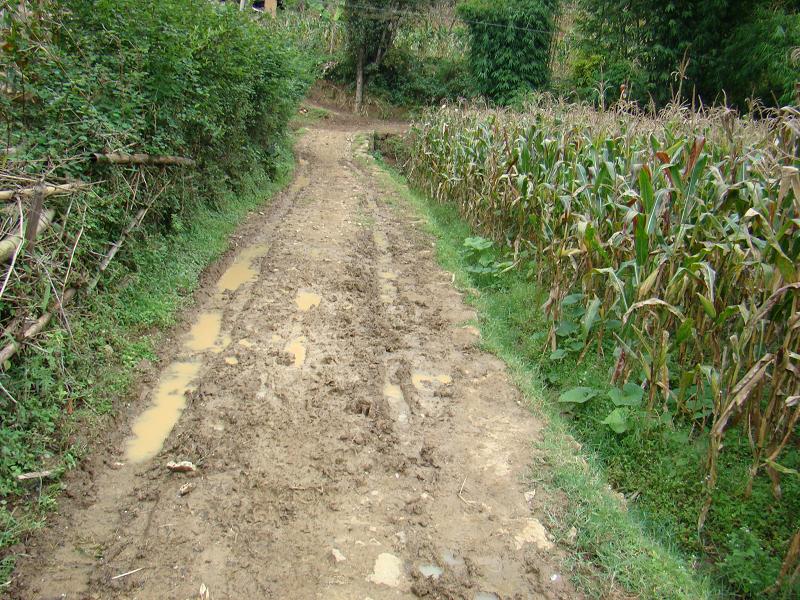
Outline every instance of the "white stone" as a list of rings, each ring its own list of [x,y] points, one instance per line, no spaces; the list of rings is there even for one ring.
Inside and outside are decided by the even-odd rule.
[[[523,530],[515,536],[516,546],[517,550],[521,550],[526,544],[534,544],[539,550],[550,550],[553,546],[552,542],[548,539],[546,529],[537,518],[532,518],[527,521]]]

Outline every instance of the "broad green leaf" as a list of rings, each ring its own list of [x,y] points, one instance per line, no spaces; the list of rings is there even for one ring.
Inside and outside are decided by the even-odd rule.
[[[565,320],[561,320],[558,325],[556,330],[556,334],[560,337],[565,337],[570,335],[576,332],[579,328],[578,324]]]
[[[717,313],[714,307],[712,302],[701,293],[697,292],[696,294],[702,305],[704,310],[708,316],[712,319],[716,319]]]
[[[627,416],[627,411],[621,408],[617,408],[610,413],[601,423],[606,425],[613,431],[618,434],[621,434],[627,431],[629,426]]]
[[[609,390],[608,395],[615,406],[639,406],[642,400],[644,391],[640,386],[632,383],[626,383],[621,390],[617,388]]]
[[[638,179],[639,183],[639,189],[645,215],[649,215],[653,209],[655,202],[655,197],[650,173],[648,168],[645,166],[640,170]]]
[[[587,338],[597,320],[602,301],[596,297],[589,303],[582,321],[582,325],[584,337]]]
[[[562,301],[562,306],[570,306],[575,304],[582,300],[585,294],[579,293],[574,294],[566,295]]]
[[[559,402],[562,403],[583,404],[597,395],[598,391],[593,388],[587,387],[576,387],[562,393],[559,398]]]
[[[693,332],[694,328],[694,320],[690,317],[682,322],[676,333],[676,342],[679,344],[689,339]]]

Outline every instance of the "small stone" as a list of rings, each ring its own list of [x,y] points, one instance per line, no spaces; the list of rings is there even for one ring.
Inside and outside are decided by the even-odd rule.
[[[432,579],[437,580],[442,576],[443,570],[439,567],[435,565],[423,565],[418,568],[423,577]]]
[[[552,548],[553,544],[548,538],[546,529],[539,520],[535,518],[531,518],[527,522],[523,530],[515,536],[516,548],[520,550],[527,544],[534,544],[539,550],[548,550]]]
[[[178,493],[179,496],[184,496],[188,494],[193,490],[195,486],[193,483],[189,482],[184,484],[179,488]]]
[[[578,534],[577,530],[574,526],[570,528],[565,537],[566,541],[571,544],[574,544]]]
[[[172,472],[189,473],[193,473],[197,471],[197,467],[189,461],[182,461],[178,462],[171,462],[167,463],[166,468]]]
[[[529,504],[532,502],[535,497],[536,492],[535,489],[534,490],[526,491],[524,494],[525,501]]]
[[[401,559],[394,555],[387,553],[381,553],[376,559],[373,571],[367,578],[369,582],[394,588],[400,587],[402,578],[402,570],[403,564]]]
[[[345,555],[340,551],[336,548],[332,548],[331,553],[333,559],[335,563],[337,563],[344,562],[346,559]]]

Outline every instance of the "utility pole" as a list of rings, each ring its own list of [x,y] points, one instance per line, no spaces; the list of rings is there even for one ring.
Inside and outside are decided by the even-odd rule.
[[[244,11],[246,5],[246,1],[248,0],[240,0],[239,9],[240,11]]]

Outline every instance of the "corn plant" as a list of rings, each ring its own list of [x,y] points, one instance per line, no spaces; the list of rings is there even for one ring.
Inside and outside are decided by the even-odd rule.
[[[581,357],[602,336],[613,335],[617,348],[611,383],[622,386],[634,384],[643,389],[642,407],[649,415],[685,419],[707,429],[710,438],[707,469],[708,501],[697,522],[701,530],[717,478],[718,459],[727,430],[740,426],[750,441],[752,460],[746,490],[762,472],[771,480],[774,497],[781,498],[780,477],[792,471],[779,463],[784,448],[799,441],[800,385],[800,113],[790,108],[756,120],[739,119],[724,109],[695,113],[673,106],[657,118],[634,114],[630,107],[604,112],[542,100],[524,113],[447,107],[424,114],[410,133],[414,148],[408,167],[411,179],[438,201],[457,203],[463,215],[478,231],[515,252],[524,247],[535,262],[538,281],[551,291],[543,309],[553,322],[545,347],[552,352],[560,346],[558,330],[566,301],[580,297],[594,322],[585,332]],[[618,432],[626,430],[616,410],[606,423]]]

